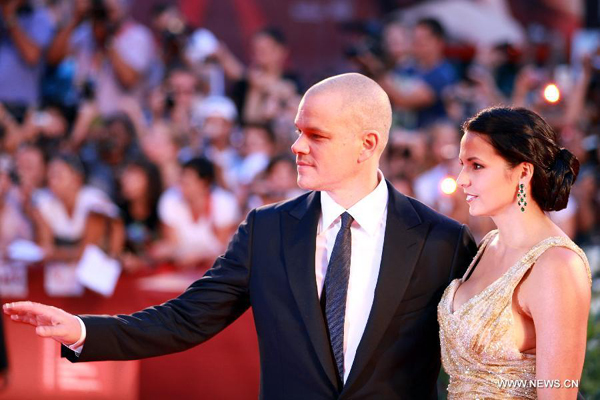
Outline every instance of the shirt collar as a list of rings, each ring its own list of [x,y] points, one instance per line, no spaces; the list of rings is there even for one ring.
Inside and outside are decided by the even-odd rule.
[[[378,169],[378,176],[379,182],[376,188],[370,193],[347,210],[343,207],[334,201],[332,197],[325,191],[321,192],[322,226],[321,231],[328,229],[339,216],[346,211],[350,214],[359,225],[370,235],[375,235],[382,219],[387,208],[388,196],[388,188],[382,172]]]

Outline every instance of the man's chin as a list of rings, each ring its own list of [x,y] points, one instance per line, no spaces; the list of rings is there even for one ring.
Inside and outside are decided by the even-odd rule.
[[[297,183],[298,187],[304,190],[320,190],[316,187],[315,183],[310,181],[309,179],[298,176],[297,181]]]

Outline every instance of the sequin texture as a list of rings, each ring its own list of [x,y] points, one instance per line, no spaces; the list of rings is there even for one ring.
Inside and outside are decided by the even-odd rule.
[[[566,237],[548,237],[533,247],[503,275],[482,291],[453,311],[453,304],[456,291],[464,279],[455,279],[446,289],[438,306],[442,360],[443,367],[450,377],[448,389],[448,399],[537,399],[536,388],[532,385],[522,385],[525,387],[501,387],[501,381],[527,381],[536,379],[535,363],[536,355],[520,353],[512,335],[513,318],[512,309],[513,292],[525,274],[542,254],[551,247],[565,247],[577,253],[584,262],[591,286],[591,275],[589,265],[585,254],[577,245]],[[465,274],[466,277],[479,259],[488,243],[496,236],[498,230],[493,230],[483,239],[478,251]]]

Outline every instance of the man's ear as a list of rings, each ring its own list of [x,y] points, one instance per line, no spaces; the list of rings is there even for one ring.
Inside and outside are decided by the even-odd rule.
[[[358,162],[362,162],[366,161],[372,157],[377,153],[379,145],[381,141],[381,136],[379,132],[374,130],[362,131],[362,149],[359,155]]]

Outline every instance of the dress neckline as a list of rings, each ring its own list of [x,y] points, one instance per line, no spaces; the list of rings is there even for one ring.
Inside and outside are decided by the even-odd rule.
[[[487,234],[490,236],[483,243],[468,269],[465,273],[462,278],[458,278],[453,281],[455,287],[449,302],[448,310],[450,315],[456,315],[461,310],[465,308],[468,304],[473,302],[494,287],[514,269],[521,264],[521,263],[527,256],[546,242],[552,239],[568,239],[563,236],[550,236],[543,239],[533,246],[526,252],[510,267],[501,275],[495,280],[479,292],[471,297],[457,308],[455,308],[454,303],[456,293],[461,285],[464,281],[464,279],[479,261],[488,245],[498,234],[498,230],[496,229]]]

